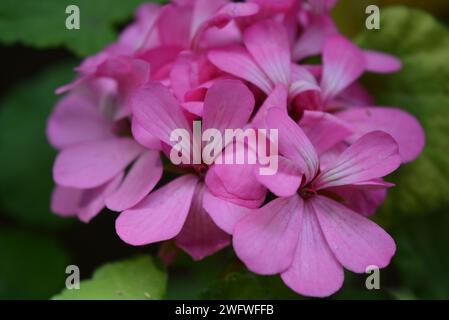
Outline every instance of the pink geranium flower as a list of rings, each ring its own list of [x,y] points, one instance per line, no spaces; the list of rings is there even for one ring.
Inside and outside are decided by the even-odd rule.
[[[217,199],[208,198],[206,208],[220,227],[233,234],[233,243],[236,253],[251,271],[264,275],[280,273],[284,282],[296,292],[309,296],[327,296],[337,291],[343,283],[343,267],[358,273],[364,273],[369,265],[375,265],[381,268],[387,266],[395,251],[395,244],[392,238],[376,224],[347,207],[337,188],[374,189],[382,189],[392,186],[379,179],[395,170],[401,163],[397,145],[393,138],[387,134],[379,131],[369,133],[341,152],[327,157],[319,157],[313,145],[300,128],[281,109],[271,108],[268,113],[266,121],[267,127],[279,129],[279,150],[283,155],[279,162],[279,170],[275,177],[269,178],[260,177],[260,181],[279,197],[259,209],[251,210],[222,202]]]
[[[152,193],[136,206],[121,213],[116,223],[117,234],[126,242],[133,245],[144,245],[174,238],[178,246],[184,249],[195,259],[200,259],[215,252],[229,244],[229,236],[216,226],[203,207],[203,199],[207,194],[216,192],[217,196],[225,197],[243,206],[259,207],[265,197],[265,189],[255,179],[251,170],[247,170],[247,166],[240,166],[238,180],[234,179],[235,171],[230,175],[225,165],[207,167],[204,163],[196,165],[185,165],[178,168],[185,174]],[[150,83],[137,91],[132,102],[135,119],[140,123],[143,129],[138,135],[151,135],[160,139],[170,150],[175,144],[169,139],[173,130],[182,128],[192,133],[192,127],[179,103],[167,88],[157,83]],[[203,129],[212,128],[222,131],[226,129],[243,128],[251,116],[254,105],[254,97],[247,87],[237,80],[222,80],[215,83],[207,92],[204,103],[204,114],[202,120]],[[193,147],[193,140],[191,144],[183,146],[189,155]],[[223,190],[229,190],[223,195]]]

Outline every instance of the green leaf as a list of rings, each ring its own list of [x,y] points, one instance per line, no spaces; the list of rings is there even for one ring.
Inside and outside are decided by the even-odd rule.
[[[241,299],[245,300],[258,299],[269,299],[270,295],[264,289],[257,276],[250,273],[230,273],[225,276],[224,279],[213,284],[201,294],[200,299],[234,299],[238,300]]]
[[[57,292],[64,284],[66,275],[65,270],[68,263],[68,258],[63,249],[52,239],[41,234],[27,233],[22,231],[6,229],[0,229],[0,299],[48,299]]]
[[[212,283],[200,294],[199,298],[204,299],[237,300],[241,299],[245,300],[286,299],[302,299],[302,297],[290,289],[284,284],[279,276],[261,276],[245,271],[232,271],[234,272],[229,272],[221,279]]]
[[[64,46],[79,55],[84,56],[96,53],[107,44],[115,40],[116,36],[115,28],[119,24],[126,22],[131,16],[139,4],[149,1],[139,0],[50,0],[43,0],[39,1],[31,0],[1,0],[0,5],[0,41],[9,44],[17,42],[40,48]],[[78,5],[80,12],[80,30],[70,30],[66,28],[65,21],[69,15],[65,12],[68,5]]]
[[[382,300],[391,299],[394,297],[391,293],[390,285],[389,281],[392,273],[392,269],[390,265],[388,268],[382,269],[380,271],[380,289],[371,289],[371,290],[366,287],[366,280],[370,274],[364,273],[360,274],[356,274],[349,271],[345,271],[345,277],[344,282],[342,288],[329,298],[333,300]]]
[[[177,254],[176,260],[174,262],[169,268],[170,277],[168,278],[167,291],[167,298],[172,300],[183,299],[197,299],[203,290],[211,283],[216,281],[229,261],[229,250],[223,250],[200,261],[193,261],[192,258],[185,253],[180,251]]]
[[[430,15],[422,11],[405,7],[395,7],[381,10],[381,30],[367,30],[357,40],[363,47],[392,53],[402,60],[404,67],[400,73],[389,75],[368,75],[365,80],[367,87],[375,96],[377,105],[401,107],[413,114],[419,119],[426,132],[426,146],[422,155],[414,162],[404,166],[391,177],[396,186],[390,190],[389,195],[379,217],[386,224],[398,223],[408,216],[428,214],[449,202],[449,114],[449,65],[448,61],[449,43],[449,31]]]
[[[449,299],[449,258],[448,254],[449,232],[449,207],[446,208],[428,217],[423,217],[405,223],[393,233],[397,241],[398,247],[397,254],[393,261],[399,270],[399,276],[404,288],[413,291],[417,298],[426,299]],[[408,295],[413,297],[413,293]]]
[[[59,86],[68,82],[73,75],[70,65],[58,65],[48,70],[11,90],[5,99],[0,102],[0,205],[5,213],[23,222],[40,226],[53,226],[60,225],[64,220],[53,215],[50,211],[50,197],[54,184],[52,180],[52,163],[56,153],[47,142],[45,131],[47,119],[58,97],[54,94],[54,90]]]
[[[66,289],[59,295],[54,297],[55,300],[154,300],[161,299],[165,296],[166,283],[167,279],[165,271],[163,271],[160,265],[156,263],[152,257],[148,256],[140,256],[127,260],[108,264],[101,267],[95,272],[91,280],[85,280],[80,282],[80,289]]]

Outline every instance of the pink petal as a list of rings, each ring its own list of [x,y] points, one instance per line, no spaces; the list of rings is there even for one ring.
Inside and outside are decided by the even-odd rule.
[[[137,157],[142,152],[142,148],[130,138],[114,138],[111,139],[95,141],[74,146],[63,150],[57,157],[54,165],[53,172],[54,178],[57,183],[62,186],[77,188],[92,188],[100,186],[110,180],[119,173],[125,169],[127,165]]]
[[[259,207],[263,202],[266,195],[266,188],[258,182],[254,173],[257,165],[243,164],[215,164],[209,168],[206,177],[206,184],[214,195],[232,202],[238,205],[254,208]]]
[[[280,153],[296,163],[304,173],[308,181],[314,178],[316,173],[318,172],[318,157],[312,144],[300,127],[283,111],[277,108],[273,108],[268,111],[266,121],[268,128],[273,129],[278,129],[279,147]]]
[[[52,193],[51,200],[51,211],[63,217],[69,217],[76,216],[79,206],[84,190],[80,189],[70,188],[59,186],[57,185],[54,189]]]
[[[251,271],[264,275],[280,273],[286,270],[291,264],[298,240],[303,210],[303,204],[302,199],[298,196],[294,196],[287,198],[279,198],[269,203],[260,209],[254,211],[242,219],[235,227],[233,239],[233,245],[237,255]]]
[[[185,102],[180,105],[188,112],[199,117],[201,117],[203,116],[204,106],[204,102],[194,101],[188,101],[190,102]]]
[[[287,13],[292,7],[295,1],[296,0],[248,0],[249,3],[253,3],[258,5],[261,9],[261,12],[263,9],[262,16],[267,16],[265,15],[271,16],[278,13]]]
[[[268,110],[272,108],[279,108],[287,112],[287,102],[288,94],[287,89],[283,84],[278,84],[269,95],[264,102],[260,108],[257,112],[252,121],[252,123],[255,127],[262,128],[266,128],[265,120]]]
[[[165,46],[158,46],[154,48],[147,49],[139,51],[134,55],[136,59],[142,60],[146,62],[150,65],[151,73],[151,79],[156,80],[161,80],[168,76],[169,72],[167,71],[167,67],[172,65],[180,53],[182,49],[177,46],[171,45]]]
[[[220,155],[221,159],[216,158],[213,165],[209,167],[205,179],[206,184],[211,192],[216,196],[242,206],[253,208],[259,207],[264,201],[266,194],[266,188],[257,181],[255,172],[258,168],[257,163],[257,156],[253,150],[237,142],[228,145]],[[254,159],[254,164],[251,164],[250,159]],[[220,164],[217,160],[221,160]]]
[[[160,150],[161,148],[161,142],[159,139],[152,135],[142,127],[134,117],[132,121],[131,128],[132,134],[135,140],[141,145],[149,149],[154,150]]]
[[[315,183],[315,188],[322,189],[334,186],[339,186],[358,183],[377,178],[380,178],[392,172],[398,168],[401,162],[397,144],[391,136],[381,131],[374,131],[363,136],[348,148],[325,170],[319,175]]]
[[[182,6],[171,4],[164,6],[157,21],[157,25],[159,32],[159,37],[161,45],[175,45],[181,48],[188,48],[190,43],[190,30],[192,22],[192,14],[193,12],[189,6]]]
[[[393,73],[399,71],[402,67],[401,61],[397,58],[391,55],[380,52],[375,51],[365,50],[364,53],[366,64],[366,70],[369,71],[379,73]]]
[[[327,170],[327,169],[335,164],[339,157],[349,146],[346,142],[341,142],[333,147],[327,151],[321,154],[320,155],[319,159],[320,163],[320,170],[323,172]]]
[[[312,17],[312,19],[308,25],[306,26],[304,31],[297,41],[293,49],[293,60],[298,61],[308,57],[320,54],[322,52],[325,39],[327,37],[337,33],[338,31],[336,26],[332,19],[330,15],[317,15]]]
[[[89,141],[108,138],[113,136],[112,128],[114,124],[108,118],[101,114],[98,102],[90,96],[79,91],[75,91],[62,98],[56,106],[48,122],[47,131],[47,135],[52,145],[58,148],[68,147],[75,144]]]
[[[230,129],[243,128],[247,123],[252,113],[255,102],[254,97],[250,90],[239,80],[219,80],[209,89],[205,97],[203,115],[203,129],[205,130],[211,128],[219,130],[223,134],[225,129]]]
[[[337,1],[338,0],[310,0],[308,1],[314,12],[319,13],[323,13],[330,10],[336,5]]]
[[[158,151],[147,151],[137,159],[131,168],[120,187],[106,199],[106,205],[110,210],[117,211],[122,211],[130,208],[139,202],[153,189],[160,179],[162,175],[163,167]]]
[[[216,75],[218,71],[216,67],[209,61],[206,54],[198,54],[191,51],[184,51],[179,54],[170,71],[170,86],[179,101],[187,101],[186,96],[189,91],[199,87],[201,85],[206,88],[216,81],[217,79]]]
[[[218,251],[227,246],[230,242],[230,236],[219,228],[217,226],[203,207],[203,199],[205,191],[204,184],[198,184],[197,189],[193,198],[189,213],[181,231],[176,237],[176,244],[185,251],[192,256],[193,260],[200,260]]]
[[[365,216],[369,216],[374,214],[380,206],[385,200],[387,195],[387,188],[372,189],[366,188],[362,188],[358,186],[348,186],[343,186],[330,189],[346,200],[342,203],[354,211],[361,214]]]
[[[396,108],[372,107],[368,108],[359,108],[348,110],[338,114],[337,116],[342,119],[353,125],[357,133],[354,138],[360,137],[362,135],[372,131],[379,130],[383,131],[391,135],[397,142],[399,146],[399,152],[403,162],[408,162],[416,159],[423,149],[425,144],[425,135],[423,129],[418,121],[411,114]]]
[[[373,105],[374,101],[373,97],[370,94],[359,82],[355,82],[349,86],[339,94],[336,103],[340,109],[342,105],[346,107],[362,106],[366,106]]]
[[[323,63],[324,69],[321,84],[324,98],[327,99],[334,97],[339,93],[346,88],[362,75],[365,69],[365,59],[362,51],[358,47],[342,36],[333,36],[326,39],[323,50]]]
[[[198,72],[198,70],[194,70],[194,57],[192,52],[188,51],[184,51],[179,54],[171,69],[170,74],[170,79],[171,87],[176,97],[179,101],[184,101],[186,93],[193,88],[199,85],[198,81],[195,76]]]
[[[190,32],[190,36],[192,40],[195,35],[200,28],[202,24],[212,17],[222,6],[226,4],[226,0],[197,0],[194,6],[192,22]]]
[[[222,28],[216,27],[218,28],[207,28],[201,36],[201,40],[198,46],[206,48],[217,48],[230,46],[235,45],[242,43],[242,37],[241,32],[237,24],[231,22]],[[214,22],[212,20],[212,25]]]
[[[175,98],[166,87],[156,82],[152,82],[140,88],[135,94],[132,100],[133,113],[136,119],[142,127],[152,135],[169,145],[175,144],[170,139],[172,131],[176,129],[183,129],[191,132],[190,126],[187,121],[179,104]],[[183,146],[187,151],[190,147],[190,143]]]
[[[259,10],[259,8],[256,4],[250,3],[231,3],[233,2],[225,4],[212,16],[199,27],[192,35],[194,37],[192,41],[193,47],[197,47],[204,34],[208,31],[213,27],[216,27],[215,30],[224,28],[230,24],[231,20],[252,16],[256,14]],[[213,2],[211,1],[203,0],[206,2]]]
[[[294,195],[298,190],[302,180],[302,171],[295,163],[288,159],[282,156],[278,156],[278,167],[276,173],[273,175],[265,175],[257,174],[257,178],[259,182],[265,186],[272,192],[276,195],[280,197],[288,197]]]
[[[288,269],[281,274],[282,279],[286,285],[298,293],[306,296],[319,297],[325,297],[331,295],[340,289],[344,280],[343,268],[335,257],[325,239],[315,213],[310,205],[307,201],[304,205],[304,211],[301,226],[297,232],[300,235],[292,263]]]
[[[79,218],[82,222],[88,223],[92,219],[98,215],[105,206],[105,200],[110,194],[116,190],[123,178],[123,173],[119,173],[115,178],[103,185],[95,188],[84,191],[81,199],[79,204],[79,208],[77,214]]]
[[[184,175],[159,189],[153,192],[134,208],[127,210],[120,214],[116,221],[116,230],[121,239],[127,243],[133,245],[144,245],[174,238],[181,230],[187,217],[198,181],[197,177],[192,175]]]
[[[389,263],[396,250],[396,246],[392,237],[376,224],[361,215],[356,213],[344,206],[332,200],[322,196],[316,196],[311,202],[318,217],[319,222],[325,237],[332,251],[341,264],[346,268],[354,272],[361,273],[365,273],[367,267],[373,265],[381,268],[386,267]]]
[[[150,66],[146,61],[127,56],[119,56],[117,57],[112,57],[108,59],[100,65],[98,67],[96,75],[100,77],[106,77],[114,79],[118,83],[119,96],[126,110],[121,110],[127,114],[130,113],[129,100],[130,96],[134,90],[148,81],[150,77]]]
[[[235,226],[241,219],[253,210],[246,207],[239,206],[229,201],[216,197],[211,193],[209,191],[205,191],[203,202],[203,206],[217,226],[229,234],[233,234]]]
[[[228,22],[232,19],[236,19],[240,18],[253,16],[258,13],[259,9],[259,5],[252,3],[234,3],[230,2],[232,3],[228,3],[219,10],[217,14],[213,19],[214,23],[212,25],[219,27],[222,27]]]
[[[343,121],[329,113],[317,111],[309,111],[305,110],[302,118],[299,123],[301,127],[314,146],[319,155],[341,142],[352,134],[351,128]]]
[[[129,48],[133,51],[149,43],[154,33],[152,33],[155,24],[159,15],[161,7],[159,5],[148,3],[139,6],[135,14],[135,22],[125,29],[120,35],[118,42],[124,46]]]
[[[255,62],[253,59],[245,49],[237,47],[230,47],[225,49],[215,50],[211,50],[208,55],[211,62],[218,68],[223,71],[240,78],[248,81],[255,85],[263,91],[268,94],[271,92],[273,86],[270,80]]]
[[[259,66],[261,67],[273,83],[276,84],[280,83],[287,86],[290,82],[291,74],[290,68],[291,60],[288,35],[285,28],[279,23],[272,20],[264,20],[246,29],[244,36],[244,42],[246,47]]]
[[[321,89],[316,80],[314,76],[307,68],[294,64],[292,64],[292,82],[289,89],[289,93],[290,99],[294,98],[298,95],[305,92],[310,91],[316,91],[320,96],[321,92]]]

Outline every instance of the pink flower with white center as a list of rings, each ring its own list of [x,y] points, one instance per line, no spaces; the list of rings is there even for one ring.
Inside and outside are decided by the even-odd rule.
[[[372,132],[362,137],[342,152],[324,163],[320,160],[315,148],[297,124],[293,122],[282,109],[272,108],[268,113],[266,121],[267,127],[279,129],[279,150],[283,156],[279,163],[279,172],[269,180],[261,176],[260,181],[279,197],[259,209],[251,210],[208,198],[206,208],[220,227],[233,234],[233,246],[238,256],[252,272],[267,275],[280,273],[283,280],[290,288],[303,295],[321,297],[331,295],[341,287],[343,282],[343,268],[363,274],[368,266],[375,265],[382,268],[388,265],[396,249],[394,241],[387,233],[373,222],[341,203],[344,199],[334,191],[341,187],[362,188],[385,188],[391,186],[379,179],[397,169],[401,162],[397,145],[393,138],[387,134],[379,131]]]
[[[257,207],[263,202],[266,192],[265,188],[257,182],[252,170],[248,170],[246,166],[242,165],[230,174],[225,165],[209,165],[202,164],[184,165],[177,167],[184,174],[149,195],[138,205],[121,213],[116,222],[116,229],[119,236],[126,242],[133,245],[143,245],[171,239],[175,239],[177,245],[186,251],[195,259],[200,259],[217,251],[230,243],[230,237],[216,226],[203,207],[203,200],[208,194],[216,192],[216,194],[242,206]],[[192,133],[192,127],[180,104],[167,88],[157,83],[150,83],[139,89],[132,100],[134,116],[143,129],[137,135],[150,135],[158,138],[165,145],[164,150],[170,149],[176,145],[170,138],[172,131],[182,129]],[[212,85],[205,96],[202,123],[203,129],[213,128],[222,132],[226,129],[244,128],[252,113],[254,105],[254,97],[247,87],[237,80],[221,80]],[[188,155],[193,148],[192,142],[188,145],[182,145]],[[234,178],[238,175],[238,181]]]
[[[94,218],[104,207],[106,203],[111,210],[122,210],[134,206],[148,193],[152,190],[162,175],[162,165],[158,152],[145,149],[130,137],[129,121],[125,120],[115,121],[116,86],[112,81],[103,79],[85,83],[68,94],[58,103],[48,122],[47,134],[52,145],[60,151],[56,159],[53,170],[54,178],[57,184],[52,197],[52,211],[63,216],[77,216],[80,220],[87,222]],[[132,165],[125,178],[125,169]]]

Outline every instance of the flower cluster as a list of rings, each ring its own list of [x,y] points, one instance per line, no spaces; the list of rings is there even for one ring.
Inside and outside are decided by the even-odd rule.
[[[52,211],[63,216],[76,216],[84,222],[91,221],[104,207],[120,213],[116,221],[116,231],[122,240],[132,245],[144,245],[171,239],[195,259],[201,259],[231,244],[239,258],[251,271],[265,275],[280,274],[285,284],[298,293],[309,296],[329,296],[342,286],[344,268],[362,274],[368,266],[386,267],[395,252],[395,241],[380,227],[368,219],[383,202],[391,184],[382,179],[402,164],[414,160],[424,147],[424,133],[416,119],[397,108],[375,106],[367,89],[358,81],[365,72],[389,73],[400,70],[401,62],[390,55],[362,49],[340,34],[329,13],[336,0],[248,0],[244,2],[231,2],[227,0],[175,0],[166,5],[145,4],[138,9],[135,20],[121,35],[118,40],[96,55],[88,58],[76,69],[79,75],[73,82],[59,89],[57,93],[65,93],[49,119],[47,131],[50,142],[59,150],[53,172],[56,186],[52,196]],[[217,163],[174,164],[168,155],[174,146],[189,153],[196,143],[179,143],[170,137],[173,130],[182,129],[192,133],[192,121],[201,119],[203,130],[209,128],[223,132],[227,129],[261,128],[278,130],[278,170],[272,175],[259,175],[260,163],[232,164],[225,161]],[[243,141],[234,141],[222,148],[235,150],[235,144],[241,143],[248,154],[252,149]]]

